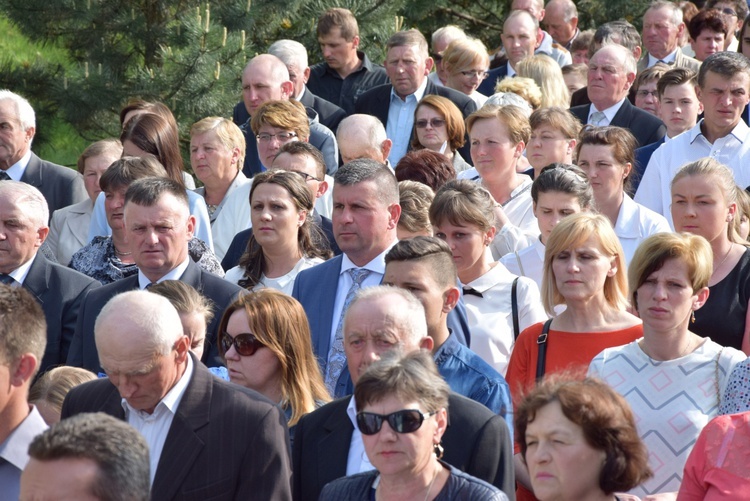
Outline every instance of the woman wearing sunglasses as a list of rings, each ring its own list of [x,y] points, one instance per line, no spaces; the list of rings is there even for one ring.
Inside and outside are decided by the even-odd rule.
[[[310,331],[306,315],[301,305],[293,298],[273,289],[264,289],[241,297],[230,305],[224,313],[219,329],[219,351],[225,360],[230,380],[234,383],[257,391],[280,406],[284,410],[290,430],[290,440],[294,438],[294,428],[301,417],[330,400],[312,350]]]
[[[493,486],[440,461],[443,452],[440,443],[448,423],[447,412],[449,388],[439,374],[429,353],[421,350],[404,355],[395,350],[385,354],[381,360],[371,365],[357,382],[354,395],[357,411],[356,420],[367,456],[376,470],[341,478],[326,485],[321,493],[320,500],[423,500],[453,500],[457,499],[506,500],[505,494]]]
[[[414,129],[410,146],[413,150],[426,149],[445,155],[452,163],[456,173],[461,172],[471,168],[457,150],[465,145],[465,129],[463,116],[455,104],[448,99],[437,95],[427,95],[420,102],[415,111]]]

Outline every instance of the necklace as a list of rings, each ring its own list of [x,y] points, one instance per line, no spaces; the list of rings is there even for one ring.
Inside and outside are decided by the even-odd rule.
[[[648,358],[652,365],[657,365],[657,362],[663,362],[668,360],[663,360],[655,361],[648,353],[645,348],[645,339],[639,342],[639,346],[643,352]],[[673,359],[668,359],[672,360],[681,358],[687,354],[689,349],[693,344],[693,339],[689,338],[686,346],[683,350],[678,356]]]
[[[434,472],[431,481],[429,485],[425,496],[424,501],[427,501],[430,493],[437,477],[442,467],[438,461]],[[379,499],[379,493],[380,481],[375,490],[375,495],[376,501]],[[380,480],[381,477],[378,477],[378,480]]]
[[[734,242],[732,242],[729,248],[721,262],[720,262],[718,266],[713,267],[713,272],[715,272],[725,263],[729,256],[733,248],[734,244]]]

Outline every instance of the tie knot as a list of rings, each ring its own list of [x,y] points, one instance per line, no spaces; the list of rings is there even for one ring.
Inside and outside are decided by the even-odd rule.
[[[12,276],[8,274],[0,273],[0,283],[7,285],[12,285],[16,281],[15,280]]]
[[[10,176],[8,175],[6,171],[4,171],[0,170],[0,181],[5,180],[11,180]]]
[[[366,269],[362,268],[353,268],[348,270],[353,282],[359,286],[363,281],[370,273],[370,271]]]

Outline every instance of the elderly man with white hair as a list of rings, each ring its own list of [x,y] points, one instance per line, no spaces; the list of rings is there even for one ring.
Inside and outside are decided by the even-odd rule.
[[[49,212],[46,200],[38,189],[28,184],[15,181],[0,181],[0,282],[16,287],[22,287],[29,291],[42,307],[47,321],[47,346],[39,367],[43,371],[65,363],[74,334],[80,306],[89,291],[101,287],[98,282],[78,272],[50,261],[38,251],[49,233]]]
[[[575,3],[571,0],[550,0],[545,7],[545,15],[543,23],[552,39],[569,51],[573,41],[580,33],[578,26],[578,12]]]
[[[36,122],[34,110],[26,99],[8,90],[0,90],[0,180],[11,180],[24,182],[37,188],[46,199],[50,214],[56,210],[88,199],[82,176],[76,171],[41,159],[31,151],[31,146],[36,130]]]
[[[429,80],[436,85],[445,86],[447,81],[448,75],[444,69],[442,63],[442,57],[443,53],[452,41],[468,38],[466,34],[460,27],[453,25],[447,25],[436,30],[431,37],[431,51],[430,55],[435,63],[435,71],[428,76]]]
[[[337,131],[337,140],[342,160],[344,164],[356,159],[369,158],[378,162],[390,165],[387,160],[393,143],[387,136],[385,128],[380,120],[371,115],[361,114],[353,114],[343,120]]]
[[[399,349],[406,353],[421,349],[432,350],[433,340],[429,336],[424,308],[418,299],[407,290],[391,286],[376,286],[360,290],[352,300],[344,320],[346,362],[354,386],[368,366],[389,350]],[[355,420],[356,404],[353,396],[334,401],[305,416],[299,421],[295,434],[293,457],[294,472],[293,489],[296,499],[316,499],[325,484],[343,476],[355,474],[374,469],[365,453],[361,434]],[[491,483],[502,490],[513,500],[515,491],[511,440],[504,420],[479,403],[451,392],[449,398],[450,425],[442,438],[445,461],[471,475]],[[327,458],[321,464],[320,458]]]
[[[168,299],[144,290],[135,290],[116,295],[103,307],[94,327],[96,344],[102,366],[108,377],[77,387],[68,394],[63,405],[62,419],[84,412],[102,412],[126,421],[143,435],[149,446],[152,499],[202,500],[267,499],[291,500],[288,432],[283,414],[276,405],[256,392],[215,378],[190,351],[190,338],[184,334],[179,315]]]

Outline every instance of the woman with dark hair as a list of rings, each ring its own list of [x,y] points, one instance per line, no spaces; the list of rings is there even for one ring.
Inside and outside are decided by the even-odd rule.
[[[395,168],[395,176],[398,181],[415,181],[426,185],[436,192],[446,183],[456,178],[456,172],[449,159],[442,154],[426,149],[422,149],[409,152],[403,157],[399,161]]]
[[[649,450],[649,462],[654,470],[654,477],[636,488],[633,493],[639,496],[678,491],[686,459],[700,431],[718,412],[721,396],[727,385],[728,377],[735,365],[746,358],[743,353],[731,348],[725,348],[690,331],[691,320],[709,296],[707,287],[712,269],[711,249],[704,238],[692,234],[661,233],[645,239],[634,255],[628,271],[631,303],[643,322],[643,337],[626,345],[607,349],[596,356],[590,364],[589,374],[601,378],[628,401],[637,419],[639,433]]]
[[[637,144],[633,135],[626,129],[618,127],[586,127],[581,134],[576,152],[577,164],[587,175],[592,186],[598,212],[608,218],[623,248],[625,263],[627,264],[641,241],[652,234],[671,231],[668,221],[661,215],[633,201],[629,195],[632,169],[635,164],[635,151]]]
[[[312,196],[303,178],[294,172],[273,170],[255,175],[250,194],[250,202],[253,233],[249,240],[247,250],[240,260],[239,265],[227,271],[225,279],[251,290],[257,290],[268,287],[291,294],[297,274],[331,257],[331,250],[320,248],[313,242],[326,242],[326,237],[314,238],[312,232],[321,232],[309,216],[313,208]]]
[[[461,172],[472,168],[461,156],[457,150],[465,145],[465,128],[463,116],[454,103],[448,99],[438,95],[427,95],[420,102],[415,110],[414,127],[411,143],[411,148],[415,150],[426,149],[445,155],[452,163],[456,172]]]
[[[305,311],[297,300],[276,290],[265,289],[239,297],[225,310],[218,330],[219,351],[225,360],[230,380],[239,385],[257,391],[281,407],[286,416],[292,441],[295,427],[300,418],[330,400],[312,348],[310,330]]]
[[[529,470],[534,494],[539,501],[616,500],[615,492],[627,491],[651,477],[652,473],[648,465],[647,450],[638,435],[633,414],[625,400],[605,384],[592,378],[582,380],[554,377],[544,381],[525,396],[516,411],[517,438],[523,459]]]
[[[744,21],[739,31],[739,41],[737,51],[746,56],[744,57],[750,58],[750,15]]]

